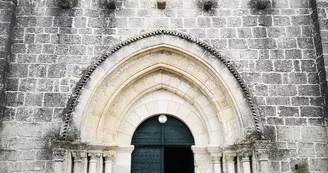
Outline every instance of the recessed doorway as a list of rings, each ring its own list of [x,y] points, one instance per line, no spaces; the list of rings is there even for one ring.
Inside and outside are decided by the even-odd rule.
[[[190,146],[194,145],[194,140],[192,135],[189,129],[184,123],[177,119],[173,117],[167,116],[165,117],[166,121],[164,122],[159,120],[159,116],[155,116],[143,122],[136,130],[133,136],[131,144],[135,146],[135,148],[132,154],[131,172],[134,173],[194,173],[194,160],[193,153]]]

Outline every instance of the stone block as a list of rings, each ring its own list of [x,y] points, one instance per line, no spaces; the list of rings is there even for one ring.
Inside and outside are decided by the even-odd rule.
[[[290,17],[288,16],[273,16],[273,22],[275,26],[287,26],[291,25],[290,21]]]
[[[291,100],[293,106],[304,106],[309,105],[309,98],[307,97],[292,97]]]
[[[45,168],[45,161],[26,161],[22,163],[21,166],[24,171],[36,172],[43,171]]]
[[[301,32],[302,34],[301,29],[301,27],[297,26],[293,26],[291,27],[287,27],[286,30],[287,33],[287,37],[301,37]]]
[[[310,8],[310,1],[306,0],[290,0],[289,3],[290,3],[290,7],[293,8]]]
[[[301,127],[302,141],[305,142],[321,142],[325,141],[327,133],[325,129],[322,127]]]
[[[318,158],[316,159],[310,159],[310,161],[309,161],[312,166],[310,168],[311,171],[321,171],[323,172],[328,171],[328,163],[327,165],[328,159],[324,158]]]
[[[289,73],[289,84],[305,84],[307,83],[307,79],[306,74],[302,73]]]
[[[267,37],[267,29],[264,27],[255,27],[251,28],[253,29],[253,36],[257,38],[260,38]]]
[[[227,27],[241,27],[242,25],[242,18],[240,17],[228,17],[226,18],[227,22]]]
[[[269,54],[270,59],[285,59],[285,55],[283,50],[271,50],[270,49]]]
[[[275,117],[267,117],[267,124],[272,125],[284,125],[284,119],[283,118]]]
[[[285,27],[271,27],[269,28],[268,29],[268,36],[271,37],[286,37],[286,32]]]
[[[35,43],[50,43],[50,35],[48,34],[37,34],[35,38]]]
[[[292,21],[291,21],[293,26],[308,25],[312,24],[311,23],[311,19],[310,16],[293,16],[291,17]]]
[[[73,26],[76,28],[85,28],[86,27],[87,19],[84,17],[77,17],[73,18]]]
[[[171,18],[169,24],[170,28],[183,28],[183,19],[179,18],[173,18],[172,20]],[[142,26],[139,26],[140,29],[143,25],[143,23],[141,22],[138,24]]]
[[[13,92],[7,92],[6,95],[6,101],[8,106],[19,106],[23,105],[24,101],[24,95],[23,93]]]
[[[259,60],[257,61],[256,62],[256,70],[262,72],[268,72],[273,71],[273,65],[272,61],[268,60]]]
[[[252,32],[251,28],[239,28],[237,29],[238,37],[239,38],[251,38],[252,36]]]
[[[54,80],[52,79],[39,79],[38,83],[37,84],[36,90],[40,92],[52,92],[54,88]]]
[[[243,22],[243,26],[249,27],[250,26],[257,26],[258,24],[258,20],[256,16],[246,16],[242,17]]]
[[[15,43],[12,45],[12,53],[26,53],[27,51],[26,45],[25,44]]]
[[[287,97],[267,97],[266,100],[268,105],[289,105],[290,103],[289,98]]]
[[[295,42],[297,42],[295,38],[279,38],[277,39],[278,47],[278,48],[285,49],[292,49],[297,48],[297,43]]]
[[[17,160],[21,161],[34,160],[35,158],[35,151],[32,151],[28,150],[26,151],[21,151],[17,152]]]
[[[278,72],[291,72],[293,70],[293,66],[292,61],[288,60],[275,60],[274,63],[275,71]]]
[[[35,79],[29,78],[25,78],[27,79],[21,79],[20,81],[19,90],[25,92],[31,92],[35,91],[36,87],[36,84],[37,80]]]
[[[300,96],[319,96],[320,94],[320,90],[319,85],[302,85],[298,86],[298,92]]]
[[[169,19],[167,18],[159,18],[151,19],[146,18],[145,23],[146,28],[168,28],[169,26]]]
[[[31,64],[28,69],[28,76],[31,77],[46,77],[47,69],[47,65],[43,64]]]
[[[302,38],[298,38],[297,41],[299,47],[303,49],[310,49],[314,48],[313,44],[314,46],[313,38],[308,38],[304,37]]]
[[[37,59],[37,55],[25,54],[18,54],[17,61],[17,63],[36,63]]]
[[[285,121],[285,125],[290,126],[307,126],[307,119],[305,118],[286,118],[284,119]]]
[[[236,29],[234,28],[222,28],[224,29],[220,29],[220,37],[223,38],[236,38],[237,36]]]
[[[9,23],[1,23],[0,28],[0,35],[9,35],[9,31],[10,27]]]
[[[52,150],[50,149],[42,149],[44,150],[40,150],[36,152],[36,160],[52,160],[53,158]]]
[[[259,39],[248,39],[248,43],[250,48],[255,49],[273,49],[277,48],[277,45],[275,40],[271,38],[263,38]]]
[[[11,79],[7,79],[7,91],[18,91],[19,83],[19,79],[17,78],[13,78]]]
[[[301,140],[301,136],[300,129],[299,127],[295,127],[281,126],[277,126],[277,138],[279,141],[296,142],[297,142]]]
[[[289,50],[285,50],[285,53],[286,59],[302,59],[302,51],[298,49],[291,49]]]
[[[211,18],[212,20],[212,27],[221,28],[226,27],[227,23],[226,18],[222,17],[215,17]]]
[[[67,96],[66,94],[56,93],[45,93],[44,98],[44,106],[47,107],[64,107],[66,104]]]
[[[30,44],[26,47],[28,47],[28,51],[27,52],[31,54],[40,54],[42,51],[42,44]]]
[[[263,116],[270,117],[275,117],[276,115],[276,107],[272,106],[262,106],[260,107],[262,112]]]
[[[258,96],[268,96],[268,86],[266,85],[256,85],[254,91],[255,89],[255,95]]]
[[[66,65],[64,64],[51,64],[53,65],[49,65],[48,73],[48,77],[53,78],[57,78],[64,77],[66,74]]]
[[[197,19],[197,23],[199,28],[207,28],[211,27],[211,19],[206,17],[202,17]]]
[[[316,145],[315,143],[315,148],[316,156],[319,157],[326,157],[328,154],[327,148],[328,148],[327,144],[323,144],[317,143]]]
[[[315,72],[316,70],[316,66],[314,61],[312,60],[301,60],[301,70],[304,72]]]
[[[246,40],[242,39],[230,39],[228,40],[229,48],[232,49],[246,49],[248,48]]]
[[[271,85],[269,88],[269,94],[272,96],[296,96],[297,94],[297,90],[295,85]]]
[[[42,104],[43,94],[41,93],[26,93],[25,96],[25,106],[42,106]]]
[[[227,40],[225,39],[213,39],[212,41],[211,39],[211,44],[217,48],[218,49],[227,49],[228,47]]]
[[[31,122],[32,120],[33,112],[33,108],[29,107],[20,107],[22,108],[18,108],[17,111],[16,115],[16,119],[19,121]]]
[[[297,107],[280,106],[279,106],[278,109],[277,113],[278,113],[279,116],[284,117],[288,117],[292,116],[293,117],[298,117],[299,115],[299,108]]]
[[[279,73],[263,73],[262,76],[262,82],[268,84],[281,84],[282,82],[282,75]]]
[[[321,107],[315,107],[305,106],[300,108],[301,112],[301,116],[304,117],[321,117],[323,116],[323,112],[321,111],[323,111]]]
[[[259,16],[258,17],[258,22],[259,26],[272,26],[272,16],[268,15],[269,16],[265,15],[261,15]]]

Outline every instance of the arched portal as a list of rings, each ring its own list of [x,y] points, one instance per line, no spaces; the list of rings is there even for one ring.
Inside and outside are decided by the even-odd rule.
[[[237,149],[243,152],[250,168],[248,155],[250,147],[246,150],[236,144],[246,145],[252,137],[258,137],[261,131],[257,111],[249,91],[234,67],[213,48],[206,43],[197,40],[181,33],[159,30],[134,38],[115,47],[89,67],[77,85],[68,104],[65,114],[65,123],[62,129],[62,138],[67,138],[72,133],[79,137],[74,143],[84,144],[94,151],[88,152],[88,158],[91,164],[100,164],[86,167],[92,169],[90,173],[98,173],[95,168],[102,170],[102,163],[113,164],[113,172],[129,173],[131,169],[131,156],[134,146],[130,144],[133,140],[133,135],[141,124],[155,115],[165,114],[179,120],[190,130],[195,144],[192,148],[195,160],[195,173],[206,172],[211,173],[216,172],[221,167],[217,165],[224,155],[227,157],[226,162],[230,165],[229,169],[232,170],[236,157]],[[114,160],[106,162],[104,160],[114,158]]]
[[[146,172],[153,173],[171,173],[175,172],[184,173],[194,173],[194,160],[192,151],[190,146],[194,145],[194,140],[192,135],[188,127],[184,123],[177,119],[170,116],[161,115],[159,116],[155,116],[148,119],[138,126],[133,136],[131,144],[135,146],[132,156],[131,169],[131,173],[142,173]],[[167,119],[165,121],[159,121],[160,116]]]

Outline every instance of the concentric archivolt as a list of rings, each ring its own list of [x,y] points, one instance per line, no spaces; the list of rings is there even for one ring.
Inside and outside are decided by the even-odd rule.
[[[136,126],[147,118],[156,114],[163,113],[175,116],[185,122],[193,132],[194,124],[188,123],[185,115],[178,112],[163,111],[159,109],[150,111],[151,104],[158,108],[160,104],[171,104],[175,103],[173,96],[184,103],[177,103],[182,110],[190,109],[200,126],[194,129],[204,129],[203,133],[198,134],[194,131],[193,136],[200,135],[198,144],[205,145],[199,141],[205,141],[209,144],[227,145],[243,139],[246,131],[259,131],[253,118],[256,111],[245,96],[239,82],[223,62],[204,51],[191,45],[188,41],[170,37],[164,37],[157,38],[155,43],[146,39],[129,48],[119,50],[107,59],[103,58],[102,62],[98,64],[96,68],[90,67],[92,74],[80,90],[78,83],[77,90],[80,95],[79,102],[73,113],[68,110],[67,115],[72,113],[72,126],[81,131],[81,138],[83,142],[111,143],[118,143],[122,145],[127,145]],[[147,108],[144,116],[138,114],[138,109]],[[162,92],[161,97],[153,97],[160,92]],[[167,98],[168,93],[172,93],[172,99]],[[141,104],[143,99],[148,98],[147,102]],[[189,51],[184,48],[193,48]],[[64,138],[66,134],[64,125]],[[75,104],[77,100],[72,100]]]

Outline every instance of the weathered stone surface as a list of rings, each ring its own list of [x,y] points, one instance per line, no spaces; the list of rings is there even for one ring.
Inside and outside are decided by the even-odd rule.
[[[141,32],[148,32],[156,28],[162,28],[182,31],[205,41],[217,48],[226,58],[237,64],[237,70],[248,85],[260,109],[264,132],[264,136],[277,142],[274,146],[281,146],[281,153],[274,156],[270,170],[280,172],[297,172],[295,165],[303,166],[311,171],[323,172],[327,170],[326,149],[327,151],[325,132],[321,128],[325,123],[323,119],[325,112],[326,79],[323,69],[327,69],[327,55],[328,4],[323,0],[317,0],[317,8],[311,0],[273,0],[266,10],[256,10],[245,0],[222,0],[217,2],[210,11],[202,11],[199,4],[193,1],[169,0],[165,10],[157,10],[155,2],[142,0],[125,0],[118,5],[116,10],[107,10],[99,1],[79,1],[76,7],[62,10],[54,0],[32,1],[18,0],[16,7],[11,1],[0,0],[0,106],[5,105],[3,118],[0,150],[9,150],[7,154],[0,154],[0,172],[53,172],[52,153],[45,138],[56,138],[63,116],[63,110],[72,91],[86,67],[111,47],[131,36],[137,35]],[[204,50],[199,50],[199,58],[203,57]],[[137,45],[141,48],[148,43]],[[117,80],[112,80],[108,85],[113,84]],[[130,71],[125,69],[121,73],[127,73]],[[200,69],[193,68],[196,74]],[[213,68],[219,64],[212,63]],[[138,64],[130,67],[135,68]],[[307,145],[302,143],[312,143]]]

